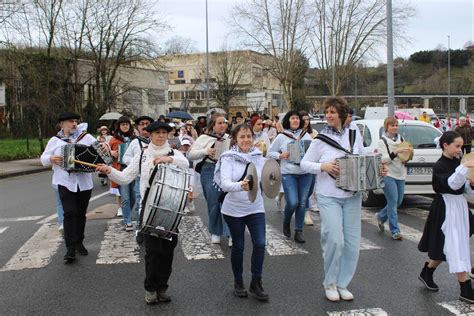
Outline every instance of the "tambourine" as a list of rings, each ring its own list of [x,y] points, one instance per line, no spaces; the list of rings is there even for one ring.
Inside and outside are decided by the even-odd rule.
[[[401,162],[405,163],[413,159],[414,151],[413,146],[411,143],[404,141],[399,144],[396,145],[396,148],[399,149],[409,149],[409,150],[398,154],[397,156],[398,156]]]
[[[469,161],[474,159],[474,152],[473,152],[463,155],[461,162],[462,163]],[[467,179],[471,181],[473,181],[474,179],[474,168],[469,168],[469,171],[467,175]]]
[[[267,144],[262,140],[258,141],[253,145],[256,147],[262,152],[263,156],[266,156],[267,152]]]

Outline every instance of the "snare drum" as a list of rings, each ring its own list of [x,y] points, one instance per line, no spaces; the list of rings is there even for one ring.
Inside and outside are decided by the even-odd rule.
[[[172,164],[159,164],[154,169],[150,179],[150,186],[146,192],[142,202],[142,208],[140,214],[140,219],[141,227],[140,232],[146,234],[165,239],[171,240],[172,236],[178,234],[178,228],[182,215],[185,215],[184,210],[190,190],[190,178],[188,170]]]

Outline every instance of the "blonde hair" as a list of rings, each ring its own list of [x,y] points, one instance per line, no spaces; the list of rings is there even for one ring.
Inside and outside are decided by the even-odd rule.
[[[384,130],[387,131],[389,125],[393,125],[397,124],[398,126],[398,122],[397,118],[393,117],[387,117],[384,121]]]

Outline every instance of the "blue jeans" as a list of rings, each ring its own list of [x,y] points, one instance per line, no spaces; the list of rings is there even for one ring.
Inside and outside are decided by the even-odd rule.
[[[139,204],[141,200],[140,191],[140,177],[137,177],[134,182],[134,188],[135,202],[132,209],[132,213],[131,217],[132,221],[138,221],[140,216],[139,211]]]
[[[201,170],[201,183],[203,191],[204,196],[206,200],[208,209],[209,225],[209,232],[213,235],[228,235],[228,229],[223,220],[221,213],[221,205],[218,200],[218,198],[221,192],[215,185],[213,181],[214,176],[215,164],[209,163],[204,163]]]
[[[383,209],[379,211],[378,215],[378,219],[383,222],[386,222],[388,218],[390,230],[392,234],[399,233],[400,229],[398,223],[398,218],[397,209],[401,204],[403,200],[404,194],[405,184],[405,180],[398,180],[393,178],[389,176],[384,176],[384,183],[385,185],[383,189],[384,193],[387,203]]]
[[[361,210],[362,194],[358,193],[348,198],[338,198],[317,194],[318,206],[320,210],[321,224],[321,246],[323,254],[325,276],[323,285],[328,286],[335,283],[338,287],[346,288],[353,278],[358,262],[360,248],[361,230]]]
[[[290,224],[293,215],[295,212],[295,230],[303,230],[304,224],[304,218],[308,200],[310,187],[314,177],[312,174],[282,174],[282,181],[286,203],[284,215],[284,224]]]
[[[263,266],[265,251],[265,236],[266,232],[265,217],[265,213],[258,213],[240,217],[235,217],[224,215],[224,218],[229,228],[233,243],[231,253],[231,263],[235,281],[238,282],[243,280],[243,257],[245,238],[245,228],[248,228],[252,240],[253,248],[251,259],[251,267],[252,279],[254,279],[262,276]]]
[[[130,183],[125,185],[121,185],[119,186],[119,190],[121,197],[121,204],[123,215],[123,223],[126,225],[131,225],[132,223],[132,208],[135,203],[134,180]]]
[[[52,185],[52,187],[55,193],[56,201],[56,206],[57,220],[58,224],[63,224],[64,218],[64,212],[62,203],[60,197],[57,185]]]

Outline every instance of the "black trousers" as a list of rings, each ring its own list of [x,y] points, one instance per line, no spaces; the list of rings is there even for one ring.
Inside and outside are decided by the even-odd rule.
[[[172,271],[172,265],[174,254],[174,248],[176,247],[178,240],[177,236],[173,236],[171,241],[144,234],[144,242],[146,251],[145,256],[145,264],[146,276],[144,282],[145,290],[150,292],[164,290],[168,289],[168,281]]]
[[[463,154],[467,154],[471,152],[471,145],[464,145],[463,144],[462,149]]]
[[[64,236],[66,247],[71,247],[82,243],[84,239],[84,233],[86,221],[86,213],[91,195],[92,190],[81,191],[73,192],[69,191],[65,186],[58,185],[58,189],[64,212],[64,220],[63,224],[64,228]]]

